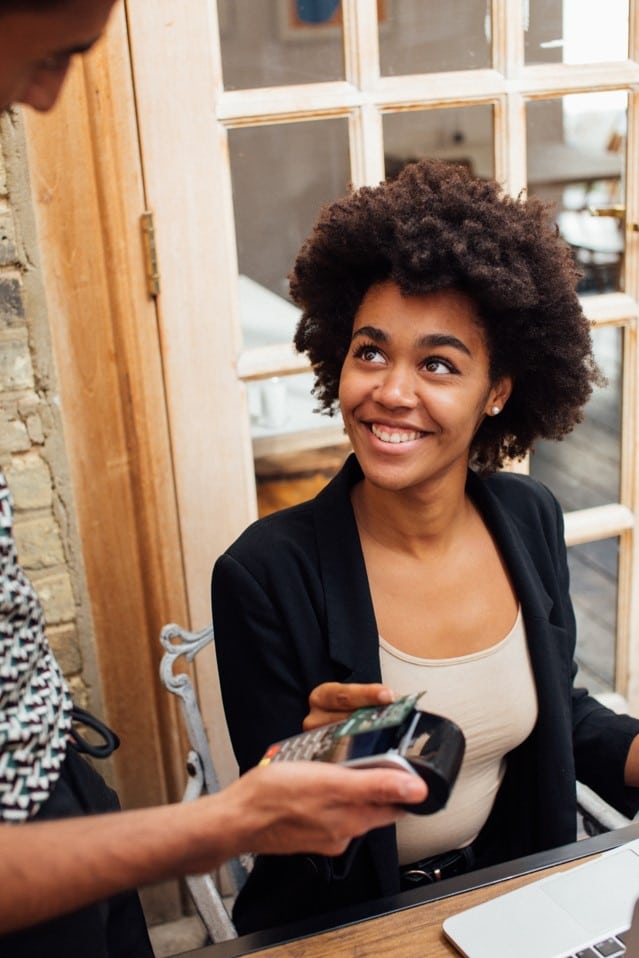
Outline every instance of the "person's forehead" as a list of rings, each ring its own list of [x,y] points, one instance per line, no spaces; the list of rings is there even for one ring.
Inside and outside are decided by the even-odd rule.
[[[115,0],[64,0],[60,2],[41,6],[16,4],[3,5],[0,0],[0,49],[5,48],[14,55],[19,54],[25,59],[51,55],[57,53],[83,53],[100,36]]]

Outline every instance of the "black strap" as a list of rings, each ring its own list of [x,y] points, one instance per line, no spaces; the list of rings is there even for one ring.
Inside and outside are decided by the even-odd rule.
[[[102,722],[84,709],[74,706],[72,710],[72,721],[91,729],[103,738],[103,744],[94,744],[88,741],[81,735],[74,724],[71,728],[70,733],[75,748],[79,753],[88,755],[95,758],[107,758],[119,747],[120,741],[118,736]]]

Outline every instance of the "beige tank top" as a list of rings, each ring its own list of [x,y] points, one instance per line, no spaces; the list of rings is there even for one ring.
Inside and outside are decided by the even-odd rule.
[[[468,845],[475,839],[489,815],[504,774],[506,754],[525,740],[533,729],[537,716],[537,696],[527,648],[524,624],[520,608],[513,628],[502,642],[480,652],[449,659],[422,659],[397,650],[380,637],[381,680],[402,694],[426,690],[418,704],[419,708],[449,717],[461,727],[466,738],[466,751],[458,779],[446,808],[430,816],[406,815],[397,825],[397,838],[400,864],[406,864]]]

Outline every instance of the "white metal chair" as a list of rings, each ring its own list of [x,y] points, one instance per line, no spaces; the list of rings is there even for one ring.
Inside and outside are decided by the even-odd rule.
[[[192,633],[174,624],[168,624],[161,630],[160,640],[165,651],[160,664],[160,678],[166,689],[179,699],[190,746],[186,766],[188,778],[182,801],[190,801],[203,795],[218,792],[220,787],[196,695],[188,674],[174,672],[175,663],[183,656],[187,662],[192,662],[195,656],[214,640],[213,626]],[[191,897],[212,941],[217,942],[237,937],[237,933],[220,891],[213,877],[209,874],[195,876],[188,876],[185,880]],[[234,897],[246,879],[250,865],[250,855],[244,859],[233,859],[224,866],[231,885],[230,898]]]
[[[604,801],[600,796],[587,786],[577,781],[577,808],[583,824],[583,830],[587,836],[592,836],[631,824],[631,820]]]

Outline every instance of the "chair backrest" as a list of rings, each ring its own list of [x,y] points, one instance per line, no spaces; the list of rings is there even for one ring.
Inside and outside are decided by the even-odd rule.
[[[182,801],[190,801],[204,794],[211,794],[221,790],[195,690],[188,674],[174,671],[175,664],[182,657],[190,663],[200,651],[214,641],[213,625],[192,633],[175,624],[168,624],[161,630],[160,641],[165,651],[160,664],[160,677],[165,688],[179,699],[190,747],[186,765],[187,781]],[[211,875],[186,877],[186,883],[201,918],[214,942],[237,937],[237,933],[224,903],[222,895]],[[226,864],[225,871],[230,883],[230,897],[234,898],[246,879],[251,863],[250,855],[243,859],[233,859]]]

